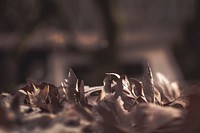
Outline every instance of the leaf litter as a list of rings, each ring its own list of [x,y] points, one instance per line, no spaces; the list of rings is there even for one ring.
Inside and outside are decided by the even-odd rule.
[[[112,132],[119,133],[163,133],[200,132],[199,123],[200,118],[198,104],[200,97],[199,86],[190,86],[185,89],[180,89],[176,82],[170,83],[165,76],[160,73],[156,74],[158,80],[154,81],[153,75],[149,64],[147,64],[145,70],[142,80],[142,82],[134,78],[130,78],[125,75],[121,75],[114,73],[107,73],[102,86],[95,86],[93,87],[85,86],[83,80],[79,80],[71,68],[67,77],[58,87],[52,84],[44,82],[37,84],[32,81],[20,89],[15,94],[1,93],[0,96],[0,132],[9,132],[13,133],[17,132],[44,133],[64,132],[65,133],[108,133]],[[190,90],[187,88],[193,88]]]

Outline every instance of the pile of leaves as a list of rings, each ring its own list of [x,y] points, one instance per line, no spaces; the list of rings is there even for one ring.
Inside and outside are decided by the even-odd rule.
[[[57,87],[49,83],[44,82],[38,85],[31,81],[25,86],[17,91],[17,93],[13,94],[4,93],[0,94],[0,132],[9,132],[13,133],[17,132],[24,133],[30,132],[31,133],[103,133],[108,133],[112,132],[117,133],[180,133],[178,132],[192,133],[200,131],[200,117],[199,113],[200,109],[198,105],[200,101],[200,91],[196,85],[190,86],[180,89],[176,82],[170,83],[165,76],[160,73],[156,73],[157,79],[158,80],[154,81],[150,67],[146,66],[142,81],[133,78],[129,78],[125,75],[119,75],[115,73],[107,73],[102,86],[89,87],[84,85],[84,81],[78,79],[72,70],[70,69],[67,79],[61,82],[61,86]]]

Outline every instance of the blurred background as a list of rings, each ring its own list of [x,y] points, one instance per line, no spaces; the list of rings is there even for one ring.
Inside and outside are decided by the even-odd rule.
[[[93,86],[96,85],[101,85],[106,72],[115,72],[121,74],[126,74],[131,77],[140,78],[143,73],[144,63],[149,61],[154,72],[161,72],[171,81],[177,80],[182,81],[196,80],[200,79],[200,6],[200,0],[130,0],[43,0],[0,0],[0,91],[12,91],[17,85],[24,84],[27,80],[31,80],[37,83],[45,81],[58,85],[66,78],[69,67],[73,69],[79,79],[83,79],[87,85]]]

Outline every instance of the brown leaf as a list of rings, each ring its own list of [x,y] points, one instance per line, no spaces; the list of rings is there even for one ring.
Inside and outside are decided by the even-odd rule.
[[[40,90],[39,86],[38,89],[35,84],[32,82],[30,84],[33,89],[33,91],[34,95],[38,95],[40,91]]]
[[[117,84],[116,84],[114,98],[116,99],[120,96],[122,95],[123,90],[122,79],[121,78],[117,80]]]
[[[176,82],[172,83],[169,82],[165,76],[160,73],[156,73],[158,79],[156,83],[156,87],[160,93],[161,94],[161,98],[164,104],[166,104],[172,102],[178,98],[179,96],[180,98],[180,91],[178,86]]]
[[[104,89],[102,89],[106,92],[104,93],[111,93],[112,92],[111,89],[111,84],[112,82],[111,75],[107,75],[104,79],[103,84],[104,82]]]
[[[103,121],[112,125],[116,125],[117,124],[117,120],[115,114],[113,113],[111,108],[103,101],[101,101],[96,108],[99,113],[103,119]]]
[[[49,85],[44,85],[46,86],[42,89],[40,89],[40,92],[39,92],[37,100],[42,100],[40,101],[45,103],[49,95]]]
[[[60,104],[59,99],[56,98],[58,97],[52,96],[51,97],[51,101],[48,105],[48,108],[47,108],[49,112],[56,113],[60,112],[61,110],[62,112],[63,106]]]
[[[28,100],[28,101],[30,105],[35,106],[37,101],[37,99],[34,94],[34,92],[30,93],[31,92],[27,92]]]
[[[95,119],[92,113],[87,110],[84,108],[78,105],[75,105],[74,108],[78,113],[80,113],[81,116],[85,118],[83,119],[87,119],[86,120],[91,122],[95,120]]]
[[[97,105],[97,101],[100,99],[100,95],[102,95],[101,92],[102,94],[103,86],[97,86],[95,87],[88,87],[85,91],[85,97],[87,98],[88,102],[89,105],[93,105],[91,106]]]
[[[76,88],[77,86],[78,80],[75,74],[71,68],[69,71],[68,77],[69,78],[65,79],[66,89],[67,97],[70,102],[76,102],[77,96],[76,98],[77,92]]]
[[[184,109],[188,108],[190,101],[188,97],[181,96],[179,97],[174,101],[169,104],[169,106],[170,106],[180,109]]]
[[[71,91],[75,93],[76,83],[77,85],[77,80],[78,80],[75,74],[71,68],[69,71],[67,80],[64,81],[67,83],[67,86],[70,90],[71,88]]]
[[[153,103],[155,102],[154,89],[154,82],[152,72],[150,67],[148,63],[147,66],[145,68],[143,78],[143,84],[144,94],[148,102]]]
[[[81,81],[78,91],[79,89],[79,97],[80,95],[79,99],[81,104],[83,105],[87,105],[88,104],[87,100],[85,96],[84,87],[84,81],[83,80]]]
[[[121,76],[123,88],[123,93],[129,97],[135,99],[136,97],[136,96],[133,89],[132,88],[129,81],[127,76],[125,75],[123,76]]]
[[[131,113],[135,115],[133,117],[135,121],[135,128],[136,128],[138,132],[156,132],[156,130],[162,127],[164,129],[165,126],[169,127],[173,127],[175,124],[177,128],[180,128],[181,125],[184,121],[184,113],[180,110],[169,107],[164,107],[148,103],[150,104],[139,104],[139,105],[134,107]]]
[[[144,94],[143,90],[142,85],[137,79],[131,78],[130,79],[131,88],[134,84],[134,86],[132,89],[134,90],[130,92],[135,93],[132,95],[140,96],[144,96]]]

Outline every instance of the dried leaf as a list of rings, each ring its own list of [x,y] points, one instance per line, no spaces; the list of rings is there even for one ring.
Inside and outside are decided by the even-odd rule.
[[[135,127],[138,132],[156,132],[156,130],[162,127],[163,129],[164,127],[165,126],[172,126],[176,125],[178,129],[184,121],[184,115],[182,111],[180,110],[169,107],[162,107],[154,104],[150,104],[150,103],[148,104],[140,104],[134,108],[133,108],[132,112],[135,121]]]
[[[122,76],[121,76],[123,88],[123,92],[126,93],[127,96],[134,99],[136,98],[136,95],[135,95],[133,90],[128,79],[126,75]]]
[[[39,92],[37,100],[42,100],[40,101],[45,103],[49,95],[49,85],[44,85],[46,86],[42,89],[40,89],[40,92]]]
[[[186,109],[189,105],[190,101],[189,103],[189,98],[181,96],[180,98],[179,96],[176,100],[169,104],[169,106],[171,106],[175,108],[184,109]]]
[[[81,104],[83,105],[87,105],[87,103],[88,105],[87,100],[84,93],[85,93],[84,90],[84,81],[83,80],[81,81],[78,91],[79,89],[79,95],[80,95],[79,99]]]
[[[140,96],[144,96],[144,94],[143,90],[142,85],[137,79],[131,78],[130,79],[131,86],[133,91],[131,91],[133,95],[139,97]],[[133,85],[134,85],[134,86],[133,87]]]
[[[124,133],[139,132],[145,133],[154,132],[171,132],[171,133],[180,131],[195,132],[199,132],[199,123],[198,125],[199,115],[198,103],[200,94],[199,88],[194,86],[181,93],[176,83],[171,83],[162,75],[158,74],[160,78],[156,87],[154,87],[154,83],[151,71],[148,65],[143,78],[143,85],[140,81],[113,73],[108,73],[103,82],[103,86],[99,86],[93,87],[85,86],[83,81],[79,82],[74,72],[70,69],[68,77],[65,81],[61,83],[61,87],[57,87],[51,84],[44,82],[38,85],[31,81],[30,84],[21,89],[14,95],[5,94],[0,94],[0,123],[6,130],[11,127],[15,127],[18,132],[45,132],[49,131],[56,132],[60,131],[65,132],[120,132]],[[186,113],[189,108],[189,113],[186,118]],[[56,127],[54,125],[62,125]],[[190,100],[192,101],[190,106]],[[185,125],[184,120],[186,120]]]
[[[40,91],[40,89],[36,87],[34,83],[32,81],[30,84],[33,89],[33,91],[34,95],[38,95]]]
[[[154,89],[154,82],[152,72],[150,67],[149,64],[145,67],[143,78],[143,84],[144,94],[148,102],[153,103],[155,102]]]
[[[113,113],[111,108],[107,105],[105,101],[100,101],[102,102],[99,102],[98,106],[96,108],[99,113],[103,119],[103,121],[112,125],[116,125],[117,123],[117,115],[116,117],[114,113]]]
[[[29,104],[33,106],[36,105],[37,99],[34,94],[32,91],[32,93],[28,92],[27,93]]]
[[[76,88],[77,80],[78,80],[75,74],[71,68],[69,71],[67,80],[65,80],[66,84],[67,84],[67,88],[71,89],[71,92],[72,90],[75,94],[75,90],[74,89]]]
[[[123,90],[122,79],[121,78],[117,80],[117,82],[115,90],[114,98],[116,99],[120,96],[122,95]]]
[[[76,89],[78,80],[75,74],[71,68],[69,71],[68,78],[66,79],[65,80],[66,87],[67,97],[70,102],[76,102],[76,98],[77,90]]]
[[[79,112],[82,117],[84,117],[85,120],[86,118],[86,120],[91,122],[95,120],[94,115],[93,117],[92,113],[78,105],[75,105],[74,108],[77,112]]]
[[[156,83],[156,87],[160,93],[161,94],[161,98],[164,104],[166,104],[172,102],[178,98],[179,96],[180,98],[180,91],[178,86],[176,82],[170,83],[169,82],[165,76],[160,73],[156,73],[156,75],[158,79]]]
[[[104,89],[102,89],[106,92],[104,93],[111,93],[112,92],[111,88],[112,78],[111,80],[111,75],[107,75],[104,79],[103,83],[104,85]]]
[[[108,75],[112,75],[116,77],[118,80],[120,77],[120,75],[116,73],[105,73]]]

